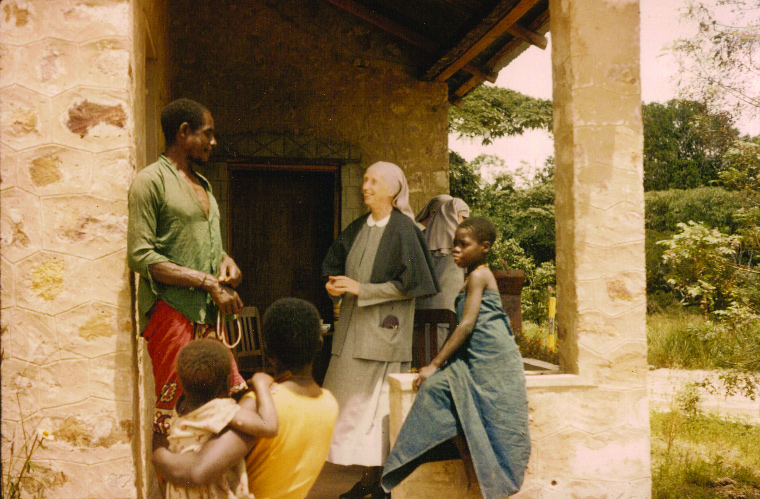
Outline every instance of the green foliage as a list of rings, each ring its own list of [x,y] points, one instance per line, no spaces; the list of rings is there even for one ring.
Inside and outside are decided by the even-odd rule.
[[[737,282],[736,269],[733,261],[739,241],[739,237],[726,235],[716,229],[711,229],[702,224],[691,221],[685,224],[681,223],[677,224],[680,231],[669,239],[658,242],[667,248],[663,254],[663,262],[667,267],[666,281],[679,292],[686,303],[698,303],[706,319],[708,313],[715,309],[716,305],[721,309],[735,294]]]
[[[542,128],[550,131],[552,126],[552,104],[550,100],[536,99],[509,89],[487,85],[482,85],[466,96],[462,101],[461,108],[452,105],[449,111],[449,132],[457,133],[459,137],[478,138],[486,145],[501,137],[521,134],[528,129],[538,129]]]
[[[531,257],[527,256],[524,250],[514,238],[510,238],[498,237],[487,257],[487,262],[492,270],[505,269],[519,269],[523,270],[535,268],[534,260]]]
[[[676,40],[672,47],[679,69],[678,92],[686,98],[706,102],[711,109],[728,110],[737,116],[754,117],[760,109],[760,97],[757,76],[760,69],[760,38],[756,35],[760,22],[760,0],[690,0],[682,15],[684,23],[696,29],[696,33],[689,33],[689,37]]]
[[[756,228],[758,224],[754,222],[744,222],[741,217],[742,207],[746,205],[745,195],[739,192],[730,191],[723,187],[700,187],[695,189],[673,189],[665,191],[651,191],[645,193],[645,217],[646,237],[645,241],[647,280],[647,291],[650,297],[659,292],[656,296],[669,301],[662,293],[673,291],[665,280],[666,266],[661,262],[665,247],[656,243],[671,237],[676,232],[678,223],[693,221],[700,222],[709,227],[715,227],[728,234],[739,234],[743,227]],[[742,257],[740,247],[739,252],[739,262],[743,258],[747,260],[750,256]]]
[[[741,237],[742,247],[738,250],[739,256],[738,261],[750,268],[753,264],[755,255],[760,252],[760,136],[752,139],[736,141],[724,156],[725,168],[720,174],[720,180],[723,185],[737,195],[741,202],[741,206],[734,214],[734,218],[739,227],[736,232]]]
[[[747,140],[736,140],[724,154],[723,158],[725,165],[719,176],[721,182],[727,189],[737,191],[760,191],[760,136],[753,139]]]
[[[522,311],[524,320],[533,321],[539,323],[543,323],[547,317],[548,313],[548,301],[550,297],[554,296],[554,289],[556,289],[556,270],[554,261],[547,261],[531,268],[526,273],[526,278],[528,285],[523,288],[522,295]]]
[[[689,417],[695,417],[701,413],[702,396],[699,390],[699,384],[692,382],[688,382],[675,394],[674,404],[680,412]]]
[[[462,199],[471,207],[477,203],[479,198],[481,180],[480,176],[467,161],[454,151],[449,150],[449,173],[450,195]]]
[[[676,188],[693,188],[706,185],[711,181],[717,180],[722,163],[722,157],[740,133],[734,128],[731,117],[726,113],[710,113],[704,104],[698,102],[682,100],[672,100],[664,104],[656,103],[644,104],[641,109],[644,128],[644,185],[646,191]]]
[[[541,323],[547,318],[549,297],[554,295],[553,291],[556,287],[556,269],[553,261],[544,262],[537,266],[532,257],[528,256],[514,238],[505,239],[500,237],[493,246],[488,256],[489,266],[493,269],[519,269],[525,271],[526,281],[522,291],[521,305],[523,320]]]
[[[691,417],[677,410],[665,413],[650,412],[652,472],[652,495],[654,499],[723,499],[727,497],[757,497],[760,486],[760,446],[756,445],[760,437],[760,426],[725,420],[711,414],[696,414]]]
[[[555,260],[555,243],[556,237],[555,228],[554,187],[553,182],[535,184],[523,190],[517,191],[513,197],[511,209],[512,215],[511,234],[530,254],[536,261],[541,263]]]
[[[747,371],[740,369],[732,369],[719,372],[719,379],[720,383],[716,384],[709,378],[695,384],[708,392],[714,394],[719,394],[724,397],[730,397],[736,395],[747,397],[752,400],[756,400],[757,391],[760,386],[760,374],[756,372]]]
[[[675,233],[678,223],[684,223],[690,221],[700,222],[710,227],[718,227],[722,232],[734,233],[740,225],[735,219],[734,215],[742,205],[742,198],[736,193],[720,187],[701,187],[693,189],[672,189],[665,191],[653,191],[645,193],[645,223],[646,229],[663,233]]]

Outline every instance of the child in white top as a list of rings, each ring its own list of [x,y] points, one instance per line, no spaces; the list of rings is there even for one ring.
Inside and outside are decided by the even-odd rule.
[[[277,417],[271,393],[272,377],[260,372],[253,379],[253,386],[256,393],[257,412],[242,408],[232,399],[226,397],[229,392],[232,353],[219,341],[207,339],[193,340],[181,350],[177,358],[177,373],[184,390],[182,398],[178,401],[168,437],[170,452],[196,452],[209,440],[228,426],[257,437],[271,437],[276,435],[278,428]],[[222,474],[219,480],[207,485],[198,486],[167,484],[166,499],[253,499],[253,495],[249,493],[245,462],[241,459]]]

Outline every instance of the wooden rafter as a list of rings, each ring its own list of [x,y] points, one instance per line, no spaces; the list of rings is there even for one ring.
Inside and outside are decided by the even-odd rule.
[[[488,60],[486,64],[489,71],[496,67],[507,57],[523,43],[522,39],[516,38],[508,43],[503,47]],[[459,101],[465,95],[476,86],[483,81],[475,76],[471,76],[466,82],[453,92],[454,96],[452,103],[456,105]],[[528,27],[526,31],[534,32],[540,29],[549,19],[549,12],[548,10],[541,13]]]
[[[430,52],[437,50],[438,44],[390,19],[377,13],[370,9],[352,0],[326,0],[327,2],[368,22],[416,46],[424,49]]]
[[[548,41],[546,37],[536,32],[523,27],[519,24],[515,24],[506,31],[514,37],[518,38],[540,48],[540,49],[545,50],[548,44]]]
[[[352,0],[325,0],[333,5],[362,19],[382,29],[387,32],[400,38],[430,53],[437,51],[439,47],[437,43],[405,27],[390,19],[375,12]],[[472,63],[468,63],[463,68],[474,76],[486,81],[495,82],[496,76],[490,72]]]
[[[434,64],[425,74],[423,79],[439,81],[445,81],[478,55],[511,27],[540,0],[521,0],[515,5],[514,0],[502,0],[488,16],[455,46]]]

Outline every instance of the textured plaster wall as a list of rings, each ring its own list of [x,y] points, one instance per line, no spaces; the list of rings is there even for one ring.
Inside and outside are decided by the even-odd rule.
[[[134,375],[130,290],[125,260],[126,192],[133,173],[134,149],[132,10],[129,0],[4,0],[0,6],[0,210],[2,342],[2,449],[3,471],[23,441],[22,429],[44,428],[55,438],[33,454],[33,480],[23,484],[28,492],[54,498],[128,498],[136,496],[133,456]]]
[[[297,0],[266,2],[261,0],[205,2],[183,0],[172,3],[169,29],[173,55],[172,98],[186,96],[204,102],[214,114],[216,127],[220,134],[294,133],[311,135],[334,143],[347,143],[361,150],[360,161],[343,167],[343,194],[342,219],[344,225],[363,212],[359,190],[363,168],[380,159],[395,162],[405,170],[409,182],[413,207],[420,207],[431,195],[448,191],[447,116],[447,90],[444,84],[418,82],[411,75],[416,61],[404,57],[399,41],[324,2]]]

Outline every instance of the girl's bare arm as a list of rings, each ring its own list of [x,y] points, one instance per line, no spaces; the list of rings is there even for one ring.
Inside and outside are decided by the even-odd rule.
[[[483,291],[488,284],[488,269],[476,269],[468,278],[466,285],[466,298],[462,318],[454,331],[448,338],[439,352],[428,366],[423,367],[414,383],[417,388],[456,352],[472,334],[479,313]]]
[[[211,440],[204,445],[199,452],[174,453],[163,447],[158,448],[153,452],[152,460],[156,471],[170,482],[183,487],[205,485],[220,480],[223,474],[246,456],[255,443],[255,438],[233,430],[226,430],[217,437]]]
[[[240,409],[229,424],[231,428],[255,437],[264,437],[268,438],[276,436],[278,432],[278,419],[271,391],[272,377],[264,373],[256,373],[253,378],[253,385],[256,396],[255,401],[250,397],[243,398],[240,403]]]

